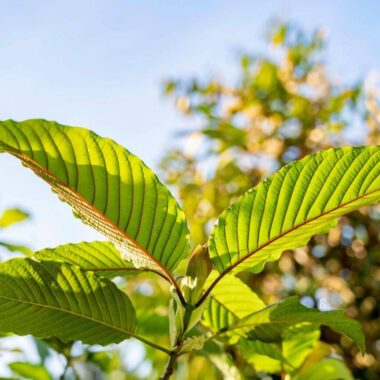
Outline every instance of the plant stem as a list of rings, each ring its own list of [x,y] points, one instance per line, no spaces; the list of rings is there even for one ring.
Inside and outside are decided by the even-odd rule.
[[[177,351],[173,351],[170,356],[163,374],[160,378],[160,380],[169,380],[174,371],[174,367],[177,359],[178,357],[178,353]]]
[[[163,374],[160,378],[160,380],[166,380],[170,379],[171,375],[173,374],[176,362],[183,344],[182,338],[178,338],[177,341],[176,345],[172,351],[170,352],[169,359],[167,363]]]
[[[130,335],[134,338],[152,347],[165,353],[170,356],[172,355],[172,351],[154,343],[149,341],[146,339],[137,335]]]

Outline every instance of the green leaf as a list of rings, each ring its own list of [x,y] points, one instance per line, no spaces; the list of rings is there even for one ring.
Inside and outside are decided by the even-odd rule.
[[[256,371],[266,372],[271,374],[280,373],[281,371],[283,358],[282,355],[281,350],[278,344],[265,343],[258,341],[250,341],[243,339],[241,339],[238,344],[241,353],[245,360],[249,363],[254,367]]]
[[[48,248],[38,251],[33,254],[33,257],[41,261],[57,261],[80,266],[82,269],[96,272],[97,275],[112,278],[116,276],[121,276],[125,275],[129,272],[135,273],[137,270],[133,265],[122,258],[120,253],[111,242],[84,242],[76,244],[69,244],[63,245],[53,248]]]
[[[313,351],[317,344],[320,336],[320,331],[318,327],[313,324],[300,324],[302,325],[291,326],[283,335],[282,352],[286,362],[291,364],[284,367],[288,373],[293,373],[295,369],[298,369],[304,362],[307,356]]]
[[[257,186],[246,193],[234,204],[221,214],[209,238],[210,257],[218,271],[224,274],[231,271],[235,273],[248,268],[257,272],[262,270],[266,262],[277,260],[283,251],[306,245],[312,235],[325,232],[335,225],[339,217],[360,207],[377,203],[380,198],[380,147],[350,147],[339,149],[331,149],[314,154],[286,166]]]
[[[15,373],[23,378],[27,379],[36,380],[51,380],[52,378],[46,369],[43,365],[32,364],[27,362],[14,362],[9,364],[9,366],[12,370]]]
[[[39,262],[29,259],[20,259],[16,258],[0,264],[0,332],[12,332],[19,335],[31,334],[39,338],[57,337],[65,342],[81,340],[85,343],[106,345],[112,343],[117,343],[133,335],[136,324],[135,311],[128,297],[110,281],[104,278],[98,278],[95,274],[82,271],[79,267],[53,262]]]
[[[1,243],[0,241],[0,247],[2,247],[7,250],[11,252],[20,252],[27,256],[31,256],[33,252],[28,248],[24,246],[20,245],[17,245],[2,241]]]
[[[338,359],[328,358],[329,359],[324,359],[314,364],[306,371],[301,374],[295,376],[292,380],[321,380],[319,379],[328,380],[352,380],[354,379],[350,371],[345,364],[345,363]]]
[[[186,273],[187,278],[185,279],[184,284],[183,290],[185,298],[189,303],[189,304],[194,305],[199,299],[202,293],[203,288],[206,281],[213,268],[212,263],[210,259],[207,246],[197,246],[193,252],[190,258],[187,266]],[[190,287],[187,285],[191,285]]]
[[[308,308],[299,303],[297,297],[289,297],[283,301],[273,304],[251,314],[230,326],[228,330],[235,330],[253,340],[260,340],[266,342],[279,342],[284,338],[283,334],[286,328],[302,323],[311,323],[318,326],[323,325],[328,326],[332,329],[351,338],[360,348],[363,352],[365,349],[365,344],[364,335],[360,323],[345,316],[344,312],[340,310],[322,312],[317,309]]]
[[[5,228],[25,220],[29,217],[29,214],[19,209],[6,209],[0,217],[0,228]]]
[[[217,332],[226,329],[237,320],[265,307],[265,304],[246,284],[236,277],[230,275],[222,278],[222,279],[213,290],[209,299],[208,303],[202,316],[202,323]],[[205,286],[207,287],[216,279],[218,274],[215,271],[210,274]]]
[[[145,267],[163,271],[170,277],[168,272],[176,267],[180,260],[187,256],[189,249],[188,232],[184,214],[167,188],[160,183],[156,176],[142,161],[127,150],[110,139],[102,138],[87,129],[68,127],[44,120],[29,120],[22,122],[6,121],[0,122],[0,151],[7,152],[21,160],[24,165],[30,168],[50,185],[62,200],[68,203],[82,220],[102,233],[110,239],[128,261],[132,261],[136,267]]]
[[[320,334],[319,328],[312,324],[301,324],[285,329],[283,335],[283,340],[279,343],[267,343],[257,340],[240,339],[238,343],[239,350],[245,359],[255,367],[257,371],[263,371],[271,373],[280,373],[283,368],[288,374],[293,375],[304,362],[309,355],[316,347],[319,343],[318,341]]]
[[[248,352],[257,354],[261,356],[267,356],[271,358],[280,362],[285,360],[282,354],[281,348],[279,344],[275,343],[267,343],[257,340],[253,341],[245,339],[241,339],[238,344],[239,349],[245,353]]]

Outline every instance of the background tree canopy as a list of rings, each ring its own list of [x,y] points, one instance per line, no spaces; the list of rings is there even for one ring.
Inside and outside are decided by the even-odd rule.
[[[365,87],[362,81],[354,84],[334,83],[325,63],[325,38],[321,31],[308,32],[291,23],[272,23],[268,33],[268,42],[273,48],[273,54],[268,57],[253,53],[243,54],[240,58],[240,72],[235,82],[229,83],[217,78],[170,79],[165,82],[165,95],[174,101],[175,105],[188,121],[188,126],[179,131],[182,139],[182,147],[169,150],[160,165],[166,181],[176,189],[190,222],[190,228],[195,244],[204,242],[216,217],[241,194],[255,185],[283,165],[313,152],[330,147],[357,144],[380,144],[380,111],[376,90]],[[290,295],[299,295],[306,305],[327,309],[347,307],[349,316],[362,321],[367,339],[367,354],[363,357],[356,347],[345,338],[338,336],[329,329],[323,329],[322,340],[334,344],[338,354],[343,355],[359,379],[374,379],[380,376],[380,309],[377,301],[380,297],[380,207],[365,207],[340,221],[339,225],[327,234],[314,237],[306,247],[284,254],[278,263],[268,264],[260,274],[245,273],[239,276],[269,303]]]

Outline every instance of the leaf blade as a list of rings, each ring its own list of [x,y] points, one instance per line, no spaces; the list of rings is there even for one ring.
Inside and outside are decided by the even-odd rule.
[[[219,273],[237,272],[248,269],[258,272],[262,270],[266,262],[278,259],[282,252],[287,249],[292,249],[305,245],[313,234],[326,232],[334,225],[339,217],[360,207],[378,202],[380,198],[380,147],[350,147],[346,148],[331,149],[314,154],[286,166],[263,182],[243,195],[236,203],[222,213],[209,238],[210,256]]]
[[[265,307],[265,303],[242,281],[238,278],[234,276],[225,276],[212,291],[208,302],[202,315],[202,323],[216,332],[222,331],[226,329],[232,324],[241,318],[245,317],[258,310]],[[217,274],[214,270],[209,276],[206,283],[206,288],[217,278]]]
[[[84,272],[78,267],[52,262],[39,262],[29,259],[12,259],[0,264],[0,331],[5,332],[11,332],[21,335],[32,334],[40,338],[48,338],[55,336],[66,342],[77,340],[90,344],[103,344],[116,343],[133,336],[136,326],[135,311],[128,297],[111,282],[103,278],[98,278],[92,273]]]
[[[108,237],[129,261],[133,262],[136,267],[147,267],[166,272],[174,269],[182,258],[187,255],[189,247],[188,231],[184,215],[174,198],[153,173],[143,162],[124,148],[109,139],[102,138],[90,131],[80,128],[68,127],[52,122],[37,119],[18,123],[11,120],[0,122],[0,151],[8,152],[21,160],[24,165],[30,168],[39,176],[51,185],[60,198],[70,205],[81,219]]]
[[[302,323],[310,323],[317,326],[324,325],[328,326],[334,330],[349,337],[358,345],[363,352],[365,351],[365,338],[360,323],[352,319],[346,317],[342,310],[338,310],[322,312],[317,309],[308,308],[299,303],[297,297],[290,297],[282,301],[270,305],[239,320],[233,325],[229,327],[229,330],[236,330],[240,333],[254,340],[258,339],[269,343],[281,341],[284,331],[289,327]]]
[[[133,265],[122,258],[120,252],[109,242],[95,241],[93,242],[83,242],[75,244],[67,244],[58,246],[54,248],[46,248],[38,251],[33,254],[34,258],[40,261],[54,261],[66,263],[73,265],[77,265],[84,270],[95,271],[97,275],[112,278],[116,276],[120,276],[125,275],[128,271],[137,273],[139,271]]]

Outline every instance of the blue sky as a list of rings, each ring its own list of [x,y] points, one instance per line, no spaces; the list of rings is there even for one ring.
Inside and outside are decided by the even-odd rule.
[[[0,118],[20,120],[37,117],[57,120],[62,123],[87,127],[102,135],[112,137],[145,160],[153,168],[167,146],[174,143],[174,132],[185,124],[169,102],[162,98],[159,85],[164,77],[215,73],[233,78],[236,53],[240,50],[252,50],[261,48],[266,23],[275,16],[295,21],[309,29],[321,25],[328,33],[328,62],[335,77],[343,81],[353,81],[372,70],[380,71],[380,28],[378,20],[380,2],[368,0],[306,1],[257,0],[213,1],[155,0],[64,1],[44,0],[0,0],[0,10],[2,17],[0,27]],[[3,232],[0,236],[27,243],[35,249],[71,241],[92,240],[100,237],[73,217],[67,205],[61,204],[45,185],[11,158],[2,156],[0,162],[0,208],[20,205],[32,213],[33,221]]]

